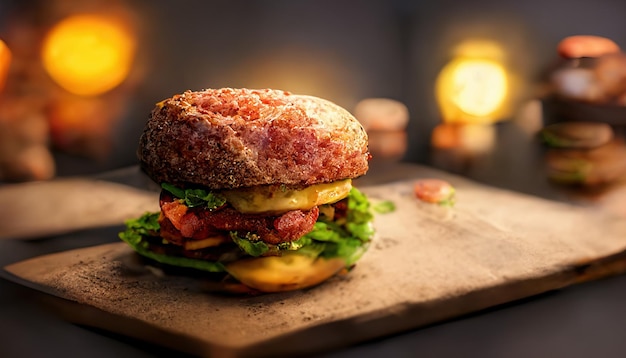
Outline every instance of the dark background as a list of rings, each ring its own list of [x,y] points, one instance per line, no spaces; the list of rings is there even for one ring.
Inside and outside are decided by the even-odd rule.
[[[452,0],[426,1],[392,0],[357,0],[196,1],[143,1],[133,0],[123,2],[135,15],[138,21],[139,46],[136,65],[142,72],[142,80],[132,94],[131,104],[116,130],[115,149],[107,160],[88,165],[60,156],[59,174],[102,170],[136,163],[135,152],[137,139],[154,103],[188,89],[227,87],[276,88],[328,98],[351,110],[360,99],[371,97],[385,97],[399,100],[407,105],[410,112],[408,161],[423,161],[431,130],[440,121],[434,95],[435,77],[451,56],[451,49],[461,41],[470,38],[493,40],[503,46],[506,54],[506,64],[521,81],[515,90],[521,100],[533,96],[532,86],[556,59],[555,47],[559,40],[569,35],[586,34],[606,36],[626,46],[626,2],[619,0],[536,0],[516,1],[480,0],[474,1]],[[0,39],[8,18],[16,13],[37,10],[42,26],[58,20],[43,13],[42,1],[0,1]],[[77,11],[105,5],[107,1],[70,1]]]

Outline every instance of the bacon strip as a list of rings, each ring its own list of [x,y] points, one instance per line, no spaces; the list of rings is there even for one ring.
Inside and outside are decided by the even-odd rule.
[[[296,210],[277,215],[243,214],[228,206],[212,211],[201,208],[189,208],[166,193],[162,193],[160,202],[162,214],[159,220],[161,227],[161,236],[172,243],[181,245],[187,239],[203,239],[217,232],[232,231],[252,232],[258,235],[262,241],[272,244],[294,241],[311,231],[319,215],[319,208],[315,207],[309,211]]]

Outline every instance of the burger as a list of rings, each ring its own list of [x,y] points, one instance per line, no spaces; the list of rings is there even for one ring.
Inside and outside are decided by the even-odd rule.
[[[368,198],[352,185],[352,180],[367,173],[369,157],[367,135],[361,124],[347,111],[328,100],[271,89],[262,90],[224,88],[184,92],[158,103],[152,112],[140,139],[138,154],[142,170],[160,186],[160,211],[127,221],[125,230],[118,235],[140,255],[165,268],[178,267],[204,272],[220,290],[243,292],[276,292],[300,289],[320,284],[336,274],[349,271],[366,251],[373,236],[372,215]]]

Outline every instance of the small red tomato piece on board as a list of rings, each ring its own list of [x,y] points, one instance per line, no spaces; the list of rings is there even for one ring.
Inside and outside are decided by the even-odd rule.
[[[420,200],[430,203],[435,203],[441,205],[450,206],[454,205],[454,200],[455,190],[453,186],[445,180],[437,179],[420,179],[415,182],[414,189],[415,196]]]

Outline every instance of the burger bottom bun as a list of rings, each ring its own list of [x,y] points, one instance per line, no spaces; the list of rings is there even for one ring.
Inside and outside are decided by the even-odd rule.
[[[253,289],[263,292],[279,292],[297,290],[317,285],[335,275],[345,267],[345,261],[339,258],[324,259],[295,254],[289,254],[281,256],[269,256],[239,260],[227,265],[226,269],[229,274],[244,285]]]
[[[256,295],[264,293],[281,292],[303,289],[320,284],[345,269],[345,263],[343,259],[337,258],[328,259],[311,257],[297,254],[288,254],[284,256],[274,256],[251,258],[240,260],[227,265],[228,272],[208,272],[185,267],[174,266],[158,262],[140,255],[134,255],[124,263],[133,274],[149,274],[158,277],[168,276],[189,278],[200,283],[199,289],[203,292],[230,295]]]

